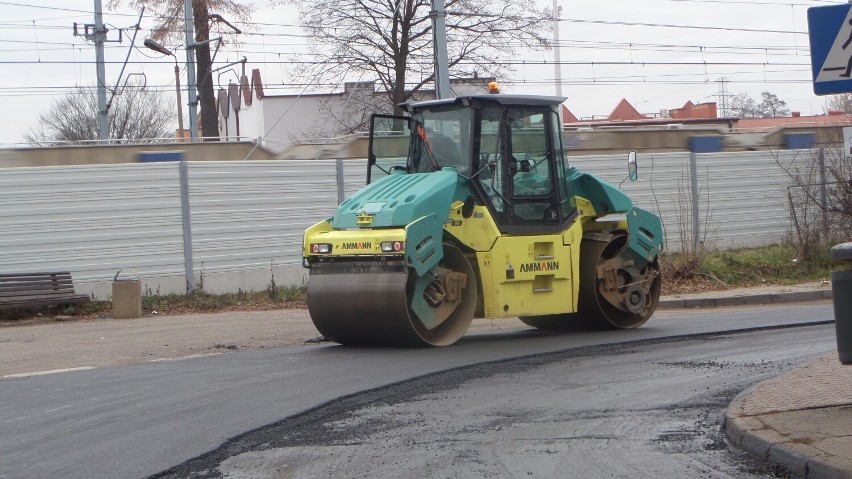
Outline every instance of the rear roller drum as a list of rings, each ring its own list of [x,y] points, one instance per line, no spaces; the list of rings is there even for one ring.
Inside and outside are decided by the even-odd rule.
[[[641,268],[636,267],[627,248],[627,236],[615,236],[610,242],[583,240],[581,244],[580,281],[578,308],[577,313],[549,315],[519,318],[526,324],[541,329],[560,330],[598,328],[615,329],[631,329],[639,327],[649,319],[655,310],[660,296],[661,282],[657,259]]]
[[[628,236],[618,236],[609,242],[583,240],[581,248],[581,253],[585,262],[581,262],[581,282],[590,277],[595,279],[581,284],[580,291],[580,313],[586,313],[597,326],[618,329],[631,329],[639,327],[649,319],[657,307],[661,289],[661,281],[657,259],[641,268],[637,267],[627,247]]]

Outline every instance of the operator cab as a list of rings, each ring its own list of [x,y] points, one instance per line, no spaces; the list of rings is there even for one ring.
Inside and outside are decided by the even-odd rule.
[[[557,109],[563,98],[516,95],[477,95],[451,99],[405,104],[409,117],[372,115],[368,168],[368,182],[396,171],[411,173],[428,173],[451,167],[470,180],[477,204],[487,206],[501,231],[508,234],[534,234],[560,232],[575,215],[576,210],[565,158]]]

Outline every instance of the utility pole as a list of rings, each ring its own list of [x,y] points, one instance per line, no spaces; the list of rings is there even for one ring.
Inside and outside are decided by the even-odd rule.
[[[448,65],[448,58],[447,39],[444,0],[432,0],[431,4],[432,8],[431,12],[435,69],[434,79],[436,90],[436,97],[439,99],[450,98],[452,95],[450,88]]]
[[[194,142],[198,141],[198,129],[197,110],[198,106],[197,93],[197,83],[195,69],[195,55],[194,50],[196,43],[194,29],[194,15],[192,5],[192,0],[185,0],[184,4],[185,16],[185,34],[188,100],[188,116],[191,141]]]
[[[722,77],[717,80],[720,84],[719,99],[720,112],[720,116],[724,118],[731,116],[729,109],[728,102],[728,96],[726,89],[726,84],[729,80],[725,77]]]
[[[552,16],[553,16],[554,48],[554,60],[555,76],[556,94],[559,98],[563,96],[562,86],[561,63],[560,45],[559,26],[559,13],[558,0],[553,0],[553,11]],[[560,109],[560,119],[561,117],[561,107]]]
[[[103,143],[107,143],[109,139],[109,135],[108,114],[106,104],[106,81],[105,74],[104,43],[106,39],[106,31],[103,24],[102,11],[102,4],[101,0],[94,0],[95,14],[95,28],[92,36],[95,43],[96,53],[97,84],[98,106],[99,132],[99,140]]]
[[[108,29],[103,25],[103,12],[101,0],[94,0],[94,4],[95,24],[84,24],[84,33],[81,34],[78,30],[78,24],[75,22],[73,26],[73,32],[74,36],[83,36],[86,40],[94,43],[96,48],[96,62],[97,84],[98,107],[99,133],[98,137],[101,143],[107,143],[109,140],[108,103],[106,97],[107,90],[105,72],[104,43],[109,42],[121,42],[122,38],[121,30],[119,30],[119,36],[117,40],[107,40]]]

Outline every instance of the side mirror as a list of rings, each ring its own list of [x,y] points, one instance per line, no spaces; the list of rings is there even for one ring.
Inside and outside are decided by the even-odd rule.
[[[638,178],[638,170],[636,152],[632,151],[628,153],[628,178],[632,181],[636,181]]]

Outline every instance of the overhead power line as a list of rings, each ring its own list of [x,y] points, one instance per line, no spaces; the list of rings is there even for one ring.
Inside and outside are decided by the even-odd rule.
[[[565,60],[558,63],[564,65],[616,66],[628,66],[632,65],[639,66],[809,66],[811,63],[795,62],[765,62],[703,61],[577,61]],[[0,64],[92,64],[96,61],[84,60],[44,60],[40,61],[32,60],[0,60]],[[252,61],[253,64],[321,64],[332,63],[351,64],[349,60],[339,60],[329,59],[322,61],[279,60],[275,61],[268,60]],[[505,65],[551,65],[556,62],[544,60],[505,60],[496,62]],[[150,62],[142,61],[128,61],[127,64],[135,64],[146,65]],[[105,64],[124,64],[124,61],[106,61]],[[472,64],[472,61],[461,61],[456,64]]]
[[[91,10],[71,9],[52,6],[35,5],[29,4],[10,2],[6,2],[0,1],[0,5],[23,7],[48,10],[55,11],[62,11],[80,13],[86,13],[91,14],[94,12]]]
[[[632,26],[766,34],[765,46],[696,45],[692,42],[678,43],[635,43],[564,39],[558,44],[560,48],[581,52],[585,50],[624,50],[625,55],[615,56],[624,59],[629,52],[664,52],[670,54],[665,61],[641,61],[640,56],[654,57],[649,54],[639,53],[634,61],[560,61],[559,65],[602,67],[623,67],[625,72],[635,71],[642,67],[643,73],[623,77],[605,76],[566,79],[562,82],[567,85],[624,85],[638,82],[660,84],[705,84],[708,72],[694,73],[699,68],[714,68],[708,75],[750,75],[752,79],[736,77],[735,83],[766,83],[766,75],[789,74],[789,78],[772,79],[773,83],[808,83],[809,63],[793,61],[792,56],[804,60],[809,50],[806,46],[774,44],[779,35],[799,35],[807,32],[778,29],[737,28],[718,25],[678,24],[571,18],[562,18],[562,22],[619,27]],[[291,51],[304,44],[297,41],[313,38],[310,34],[287,31],[300,26],[294,23],[236,22],[272,30],[263,32],[246,32],[243,37],[248,40],[228,47],[232,53],[265,56],[260,59],[251,58],[251,63],[259,66],[268,65],[314,65],[327,63],[319,60],[324,55],[313,53],[269,51],[269,48],[283,47]],[[95,61],[67,59],[70,55],[54,55],[52,51],[80,50],[84,43],[14,40],[0,40],[8,45],[33,46],[39,47],[42,61],[3,59],[0,64],[91,65]],[[45,18],[38,23],[24,19],[19,26],[13,19],[0,22],[0,31],[11,31],[17,28],[30,30],[51,31],[61,27],[49,24]],[[807,6],[817,2],[773,4],[761,1],[729,0],[667,0],[671,2],[781,6]],[[30,87],[16,89],[0,88],[0,96],[40,94],[53,95],[72,87]],[[23,7],[91,15],[92,11],[0,1],[0,5]],[[514,60],[499,63],[521,70],[521,67],[555,64],[544,59],[528,61]],[[502,82],[509,84],[554,84],[554,79],[539,79],[535,80],[507,79]],[[297,81],[264,86],[268,92],[286,88],[302,88],[305,84]],[[742,61],[694,61],[686,62],[670,61],[676,56],[697,59],[696,53],[714,60],[734,60],[743,55]],[[659,71],[665,68],[674,73],[660,74],[646,73],[643,67],[648,67],[648,72]],[[477,67],[478,62],[468,61],[459,65],[466,68]],[[168,87],[148,86],[156,91],[170,92]],[[134,65],[152,65],[143,60],[128,62]],[[0,51],[13,53],[27,51],[10,48]],[[723,35],[717,35],[714,44],[725,41]],[[136,15],[121,13],[109,13],[116,17]],[[599,68],[601,72],[612,72],[615,68]],[[718,70],[750,70],[730,73]],[[121,64],[121,62],[108,60],[107,64]],[[320,87],[334,88],[335,84],[327,84]],[[331,60],[332,63],[344,64],[347,62]],[[157,17],[146,16],[147,22]],[[748,61],[760,59],[765,56],[766,61]],[[267,55],[278,55],[276,60]],[[287,58],[295,54],[300,58]],[[602,27],[602,31],[613,31]]]
[[[662,28],[690,29],[735,32],[760,33],[787,34],[807,35],[807,32],[787,30],[776,30],[762,29],[740,28],[715,26],[666,24],[658,23],[631,22],[600,20],[576,19],[560,18],[559,21],[569,23],[580,23],[625,26],[636,26]]]
[[[800,55],[775,55],[765,61],[735,61],[736,56],[728,61],[643,61],[639,60],[629,61],[600,61],[586,60],[582,61],[562,60],[558,64],[568,66],[607,66],[666,67],[700,67],[745,66],[763,68],[777,66],[788,67],[792,66],[809,67],[809,63],[785,60],[787,58],[804,58]],[[350,64],[345,60],[328,60],[321,54],[282,55],[249,49],[235,52],[237,55],[250,56],[255,59],[249,62],[254,65],[312,65],[332,63],[339,64]],[[0,60],[0,64],[35,65],[50,65],[63,64],[81,66],[94,64],[94,60],[79,59],[75,60],[53,60],[44,58],[45,54],[68,52],[68,45],[64,48],[60,47],[41,48],[42,60],[35,59],[19,60]],[[493,62],[500,65],[515,66],[554,65],[556,62],[545,59],[532,59],[528,60],[506,60]],[[32,49],[0,49],[0,53],[31,53]],[[151,66],[150,62],[143,60],[130,60],[128,64],[143,66]],[[477,60],[471,59],[460,62],[460,66],[477,64]],[[87,53],[78,46],[71,47],[82,54]],[[107,65],[124,63],[119,61],[106,61]],[[264,56],[280,57],[277,59],[260,59]]]
[[[765,6],[769,7],[776,6],[780,7],[799,6],[808,7],[818,3],[829,4],[836,4],[837,2],[829,0],[813,0],[809,3],[801,3],[791,2],[779,3],[776,1],[771,1],[762,2],[743,0],[666,0],[666,1],[682,3],[700,3],[723,4],[732,4],[756,6]]]

